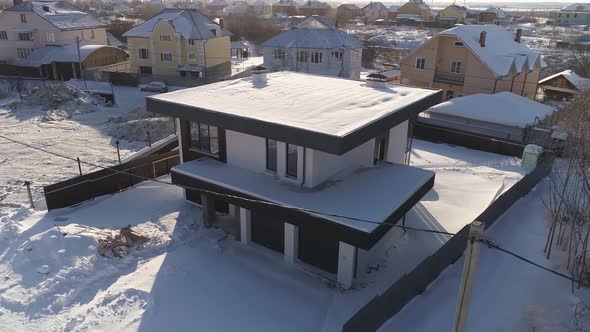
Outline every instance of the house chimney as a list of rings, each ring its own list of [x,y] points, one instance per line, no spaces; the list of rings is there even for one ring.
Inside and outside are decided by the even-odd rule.
[[[387,79],[386,75],[373,73],[366,76],[366,86],[372,88],[383,89],[387,88]]]
[[[262,66],[257,66],[252,69],[252,81],[253,87],[258,88],[259,88],[263,87],[267,85],[266,68]]]
[[[522,42],[521,41],[522,33],[522,29],[520,28],[519,27],[516,31],[515,38],[514,40],[518,43]]]
[[[486,37],[487,33],[486,31],[482,31],[480,34],[480,37],[479,42],[481,47],[485,47],[486,45]]]

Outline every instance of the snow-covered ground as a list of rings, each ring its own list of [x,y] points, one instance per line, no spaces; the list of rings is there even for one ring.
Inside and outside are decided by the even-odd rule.
[[[475,282],[472,294],[467,325],[467,331],[590,331],[590,318],[587,314],[577,322],[574,318],[575,307],[581,300],[590,301],[590,290],[584,289],[571,293],[571,282],[526,263],[499,251],[482,246],[481,252],[477,267]],[[548,218],[541,199],[547,198],[549,187],[548,182],[543,181],[528,195],[519,201],[504,214],[485,234],[506,249],[514,251],[547,267],[565,272],[565,259],[561,253],[553,254],[549,261],[544,257],[543,251],[548,231]],[[464,259],[462,258],[445,270],[434,283],[382,327],[379,331],[448,331],[452,329]]]
[[[360,40],[367,40],[370,45],[377,46],[400,49],[412,49],[418,46],[435,34],[443,30],[444,29],[427,28],[408,26],[390,26],[358,25],[348,25],[343,28],[345,32],[354,36]]]
[[[251,57],[244,59],[233,58],[231,59],[232,67],[232,76],[238,74],[251,68],[255,66],[262,65],[264,61],[263,57],[261,56],[253,56],[255,57]]]
[[[285,263],[280,255],[256,246],[244,246],[219,231],[200,227],[200,209],[185,202],[180,189],[155,182],[146,182],[122,193],[103,197],[76,207],[47,212],[21,208],[19,213],[6,215],[0,222],[0,331],[101,331],[108,330],[125,331],[198,330],[285,331],[339,331],[343,323],[368,301],[438,248],[447,238],[425,233],[399,232],[378,269],[361,276],[351,291],[340,291],[330,282]],[[475,217],[499,194],[523,175],[518,159],[465,149],[415,140],[412,155],[412,165],[437,171],[435,187],[408,216],[406,223],[413,226],[456,231]],[[142,251],[134,249],[122,259],[100,257],[96,252],[97,239],[128,224],[152,239]],[[21,162],[30,162],[31,173],[42,179],[45,165],[34,168],[32,159],[21,158]],[[26,153],[24,149],[10,145],[11,152]],[[15,164],[12,168],[28,166]],[[58,149],[59,141],[52,146]]]

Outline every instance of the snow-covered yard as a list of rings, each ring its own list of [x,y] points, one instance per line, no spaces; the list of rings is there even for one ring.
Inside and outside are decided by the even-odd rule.
[[[244,59],[233,58],[231,59],[232,67],[232,76],[238,74],[251,68],[255,66],[262,65],[264,61],[263,57],[261,56],[253,56],[255,57],[251,57]]]
[[[181,189],[153,182],[146,182],[124,192],[100,198],[76,207],[47,212],[20,208],[20,212],[6,215],[0,221],[0,329],[7,331],[37,330],[56,331],[94,331],[111,330],[124,331],[198,330],[287,331],[339,331],[343,323],[369,300],[439,247],[448,238],[431,234],[399,231],[377,271],[369,271],[360,278],[352,290],[343,292],[333,287],[332,283],[283,262],[280,255],[255,246],[244,246],[219,231],[200,227],[200,209],[185,202]],[[518,159],[444,145],[415,140],[412,155],[412,165],[437,171],[435,187],[408,216],[406,223],[413,226],[455,231],[474,219],[493,199],[524,175]],[[143,250],[133,250],[122,259],[100,257],[96,252],[97,238],[128,224],[152,239]],[[30,164],[31,173],[43,180],[44,164],[39,169]],[[10,145],[10,151],[26,154],[26,150]]]

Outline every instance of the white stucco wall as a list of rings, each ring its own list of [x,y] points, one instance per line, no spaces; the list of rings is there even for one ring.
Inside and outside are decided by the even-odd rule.
[[[404,164],[405,160],[408,138],[408,128],[410,122],[406,121],[390,129],[389,138],[388,148],[387,152],[386,159],[389,162],[400,164]]]
[[[250,135],[229,130],[226,130],[226,140],[227,162],[230,165],[250,170],[256,172],[264,172],[266,169],[266,143],[265,138]]]
[[[400,228],[391,228],[369,251],[361,249],[358,249],[357,260],[357,278],[366,273],[369,266],[376,267],[382,260],[387,251],[394,247],[396,238],[397,240],[402,236],[403,232]],[[397,222],[401,224],[401,221]]]

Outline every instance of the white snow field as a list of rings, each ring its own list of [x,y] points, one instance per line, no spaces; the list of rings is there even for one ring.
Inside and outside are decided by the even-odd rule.
[[[155,182],[145,182],[124,192],[99,198],[75,207],[46,212],[33,210],[20,205],[18,211],[5,214],[0,220],[0,331],[7,331],[221,331],[339,331],[345,321],[368,301],[438,248],[447,238],[430,234],[400,231],[393,235],[386,257],[374,263],[372,270],[361,276],[350,291],[341,291],[330,281],[283,262],[281,255],[253,245],[245,246],[217,230],[200,227],[200,209],[186,202],[179,188]],[[455,231],[471,221],[499,194],[521,177],[525,172],[518,166],[519,159],[415,140],[412,152],[412,165],[437,171],[435,186],[408,216],[406,223],[413,226]],[[133,249],[123,258],[105,258],[96,253],[97,239],[127,225],[152,239],[143,249]],[[13,163],[1,180],[6,182],[28,170],[39,181],[51,182],[55,170],[63,166],[62,162],[52,158],[53,164],[38,163],[45,157],[14,145],[4,145],[21,163]],[[93,152],[92,143],[79,139],[78,150]],[[55,149],[60,149],[60,141],[52,141]],[[91,139],[102,139],[97,132]],[[63,149],[77,148],[63,144]],[[72,137],[83,137],[81,132]]]

